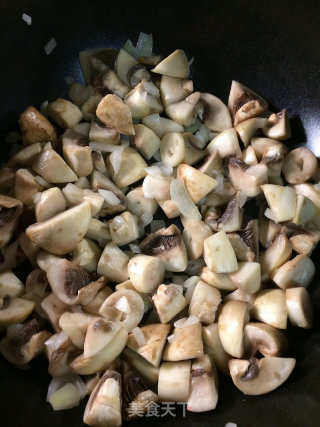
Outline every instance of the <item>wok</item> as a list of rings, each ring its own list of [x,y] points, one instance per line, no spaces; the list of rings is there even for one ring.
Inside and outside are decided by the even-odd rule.
[[[286,107],[292,120],[293,137],[287,144],[291,147],[304,144],[320,155],[319,91],[320,55],[320,4],[316,1],[283,0],[279,1],[200,1],[152,1],[56,0],[2,0],[0,4],[0,94],[1,160],[5,160],[7,148],[3,138],[6,132],[16,128],[19,114],[29,105],[39,106],[44,100],[52,100],[65,94],[67,90],[66,76],[82,79],[77,55],[80,49],[106,46],[120,48],[128,37],[135,41],[140,31],[153,32],[156,52],[166,54],[177,48],[184,48],[190,57],[194,56],[193,77],[197,90],[210,92],[227,101],[231,80],[235,79],[252,88],[266,98],[276,111]],[[315,305],[315,324],[312,330],[289,329],[290,344],[289,355],[297,358],[297,365],[289,380],[277,390],[264,396],[252,397],[243,395],[231,383],[231,379],[220,376],[220,400],[215,411],[199,414],[188,413],[185,418],[178,409],[173,416],[146,418],[132,422],[132,426],[152,422],[154,426],[172,425],[179,426],[210,426],[222,427],[231,420],[240,427],[301,426],[315,427],[320,425],[320,345],[319,308],[320,302],[319,277],[319,247],[312,256],[318,268],[318,274],[309,288]],[[85,402],[73,410],[54,412],[45,400],[49,379],[45,357],[32,361],[29,370],[23,371],[16,369],[0,358],[0,423],[2,427],[23,427],[81,426]],[[44,52],[43,47],[53,37],[57,40],[57,47],[49,57]],[[21,19],[22,12],[32,16],[32,25],[28,26]]]

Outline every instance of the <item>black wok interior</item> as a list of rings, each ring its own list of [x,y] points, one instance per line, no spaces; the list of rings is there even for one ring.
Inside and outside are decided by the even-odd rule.
[[[17,120],[21,112],[29,105],[37,107],[45,100],[53,101],[57,96],[66,96],[67,89],[66,76],[81,80],[78,52],[82,49],[107,46],[119,49],[129,37],[135,42],[140,31],[153,33],[156,52],[166,54],[177,48],[184,48],[190,57],[194,56],[193,79],[197,90],[211,92],[226,102],[232,78],[238,80],[264,96],[276,110],[287,108],[292,124],[293,137],[287,144],[291,147],[305,144],[320,157],[320,5],[319,1],[277,0],[170,1],[78,0],[1,0],[0,5],[0,105],[1,159],[5,162],[8,149],[4,139],[6,133],[17,128]],[[315,324],[312,330],[289,329],[290,343],[289,355],[297,358],[297,366],[288,381],[277,390],[267,395],[255,397],[245,396],[232,386],[230,379],[221,377],[219,402],[215,411],[200,414],[188,413],[185,418],[178,409],[175,416],[145,418],[132,422],[132,426],[151,423],[155,426],[205,426],[224,427],[227,422],[234,422],[240,427],[299,427],[303,426],[314,427],[320,426],[320,326],[319,247],[312,256],[319,272],[310,287],[315,307]],[[81,426],[85,402],[73,410],[54,412],[45,400],[49,379],[45,358],[41,357],[31,362],[29,370],[18,370],[0,358],[0,427],[26,427]],[[57,47],[48,57],[42,48],[53,36],[57,42]],[[21,18],[22,12],[32,16],[32,25],[28,26]]]

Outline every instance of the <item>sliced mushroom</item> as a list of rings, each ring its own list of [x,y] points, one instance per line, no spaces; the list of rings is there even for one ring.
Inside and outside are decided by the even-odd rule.
[[[49,266],[46,271],[49,283],[53,291],[63,303],[68,305],[83,304],[90,303],[100,289],[104,286],[106,281],[103,277],[95,281],[93,279],[91,275],[85,270],[75,265],[66,259],[60,259]]]
[[[197,116],[200,115],[203,109],[202,104],[200,100],[201,94],[200,92],[194,92],[187,97],[183,100],[173,103],[166,107],[165,111],[168,117],[173,120],[177,123],[185,127],[191,126],[195,121]]]
[[[8,270],[9,271],[1,272],[0,275],[0,298],[3,298],[7,296],[12,297],[20,297],[24,292],[24,288],[23,284],[20,280],[12,271]]]
[[[315,272],[315,266],[312,260],[308,256],[304,255],[296,255],[293,259],[286,262],[277,269],[271,274],[271,278],[281,289],[285,290],[289,288],[293,288],[298,286],[307,287],[311,282],[314,276]]]
[[[248,360],[242,360],[232,359],[229,363],[230,372],[233,382],[237,388],[245,394],[250,395],[261,395],[272,391],[281,385],[290,375],[295,365],[295,359],[291,358],[267,357],[259,360],[255,358]]]
[[[80,110],[76,105],[71,102],[61,98],[57,98],[56,100],[48,104],[47,109],[49,117],[60,127],[64,129],[71,128],[80,122],[82,118],[82,114]]]
[[[55,130],[51,123],[35,108],[33,106],[29,106],[21,115],[19,121],[23,144],[28,145],[38,143],[51,141],[53,143],[57,141],[57,135]]]
[[[38,142],[39,143],[34,143],[31,145],[25,147],[20,150],[10,158],[7,164],[10,167],[15,168],[22,167],[29,168],[31,167],[35,157],[42,151],[43,145],[42,143]]]
[[[147,214],[154,215],[158,207],[158,206],[155,200],[144,197],[143,187],[140,186],[133,189],[126,194],[127,208],[128,211],[135,215],[140,219],[142,215]]]
[[[84,237],[88,229],[91,218],[91,208],[89,202],[84,202],[79,205],[69,209],[43,222],[33,224],[26,229],[26,233],[29,238],[41,248],[46,250],[54,254],[61,255],[65,254],[73,250],[76,246]]]
[[[251,138],[254,137],[258,130],[263,128],[267,122],[267,119],[262,117],[253,117],[246,120],[242,121],[235,126],[235,128],[240,137],[240,138],[243,143],[246,148],[250,142]]]
[[[113,152],[107,157],[106,164],[107,169],[116,185],[118,185],[120,188],[128,186],[145,177],[146,173],[147,164],[143,158],[135,149],[131,147],[127,147],[122,150]]]
[[[268,179],[268,167],[262,163],[255,165],[248,166],[241,160],[234,157],[228,158],[228,164],[229,178],[233,187],[245,193],[249,197],[254,197],[261,193],[261,185],[266,183]]]
[[[310,199],[316,207],[320,210],[320,192],[314,185],[307,183],[302,183],[304,184],[299,184],[294,186],[294,189],[297,195],[302,195]]]
[[[225,231],[221,231],[205,239],[204,244],[204,259],[206,264],[210,270],[216,273],[229,273],[238,270],[238,265],[235,253]]]
[[[158,315],[160,319],[161,323],[167,323],[177,315],[187,305],[187,301],[183,295],[183,290],[181,286],[173,284],[163,285],[158,286],[157,291],[152,297],[152,300],[155,307]]]
[[[286,305],[285,292],[281,289],[266,289],[260,291],[257,295],[255,299],[253,307],[250,312],[252,317],[263,322],[280,329],[286,329],[287,325],[287,309]]]
[[[225,351],[231,356],[241,358],[244,353],[244,328],[250,317],[249,314],[248,304],[241,301],[229,301],[224,304],[218,318],[218,327],[221,343]]]
[[[124,98],[124,103],[129,107],[133,120],[141,120],[142,118],[151,114],[160,113],[164,110],[161,102],[159,89],[151,82],[143,81],[135,86],[133,90],[126,94]]]
[[[25,365],[42,352],[44,348],[44,343],[51,335],[48,331],[42,330],[40,324],[35,318],[26,322],[22,325],[16,325],[16,328],[13,334],[8,335],[1,340],[0,345],[0,351],[7,360],[17,366]]]
[[[268,279],[274,270],[278,268],[291,258],[292,250],[292,244],[285,235],[281,233],[274,240],[267,250],[260,255],[261,275],[262,282]]]
[[[39,199],[35,204],[35,213],[37,222],[42,222],[47,220],[62,212],[66,209],[66,200],[59,187],[54,187],[46,190],[42,192]]]
[[[4,248],[8,243],[11,239],[16,228],[18,224],[19,218],[22,212],[22,208],[23,206],[20,200],[4,195],[0,195],[0,248]]]
[[[187,360],[182,361],[174,362],[163,362],[160,367],[158,387],[158,393],[160,401],[181,402],[187,402],[189,394],[190,386],[190,378],[191,362]]]
[[[207,267],[203,267],[200,274],[200,277],[203,281],[216,288],[223,291],[232,291],[236,289],[236,285],[235,284],[230,278],[228,274],[224,273],[216,273],[212,271]]]
[[[283,166],[282,170],[285,177],[287,181],[291,184],[301,184],[307,181],[316,173],[318,166],[317,158],[312,151],[305,147],[298,147],[288,153],[285,157]]]
[[[84,413],[83,422],[91,426],[100,427],[111,426],[120,427],[122,423],[121,410],[121,376],[118,372],[107,370],[102,377],[92,392],[89,399]]]
[[[109,243],[105,247],[98,263],[97,269],[97,273],[104,276],[111,281],[121,283],[129,278],[128,271],[128,267],[129,257],[117,246],[113,244]]]
[[[219,290],[209,285],[201,280],[199,280],[196,285],[189,305],[189,315],[197,316],[202,323],[207,325],[213,323],[216,316],[216,312],[221,301],[221,295]]]
[[[233,232],[238,230],[241,228],[243,217],[243,210],[242,208],[246,199],[246,197],[242,191],[237,191],[235,195],[231,198],[223,214],[216,219],[216,215],[212,216],[212,211],[214,211],[214,207],[207,211],[205,217],[205,222],[209,225],[211,229],[215,231],[222,230],[226,232]]]
[[[159,114],[155,114],[144,117],[142,120],[142,124],[149,128],[160,138],[162,138],[166,133],[173,132],[183,132],[184,130],[183,126],[179,124],[174,121],[164,117],[160,117]]]
[[[184,271],[187,267],[187,253],[179,229],[173,224],[166,228],[163,228],[151,234],[140,243],[141,252],[146,255],[156,256],[162,259],[165,264],[166,270],[175,272]]]
[[[219,335],[218,328],[218,323],[213,323],[203,327],[202,330],[202,337],[204,348],[205,353],[210,355],[218,369],[225,375],[229,375],[228,363],[231,357],[224,349],[221,342]]]
[[[92,321],[88,328],[84,344],[84,352],[73,360],[70,365],[71,369],[76,373],[80,375],[89,375],[108,368],[123,350],[126,344],[128,336],[127,330],[122,325],[118,330],[117,324],[100,318],[97,318]],[[114,336],[110,333],[110,329],[115,330],[117,331]],[[87,353],[88,357],[85,356]]]
[[[245,262],[250,262],[254,261],[255,258],[255,254],[250,248],[244,241],[239,234],[238,234],[234,232],[232,233],[228,233],[227,236],[235,252],[238,261]]]
[[[30,315],[34,308],[35,303],[27,300],[15,297],[6,296],[0,299],[0,330],[2,330],[8,326],[17,323],[22,323]]]
[[[187,404],[187,410],[193,412],[203,412],[215,409],[218,401],[218,380],[215,368],[214,363],[207,354],[193,361],[191,368],[191,377],[190,392]]]
[[[108,222],[111,238],[113,243],[119,246],[122,246],[134,241],[139,237],[138,218],[134,215],[127,211],[125,211]]]
[[[284,109],[279,112],[271,114],[266,122],[263,127],[263,132],[266,137],[273,138],[279,140],[285,140],[291,138],[291,131],[290,122],[287,113],[286,109]]]
[[[73,262],[80,267],[85,269],[87,272],[91,273],[96,271],[98,262],[101,256],[102,251],[98,245],[93,241],[85,237],[75,248],[73,251]]]
[[[268,109],[268,105],[266,101],[262,98],[255,92],[243,85],[236,81],[232,81],[229,97],[228,105],[229,109],[233,116],[234,124],[236,125],[241,122],[250,118],[258,116],[264,112]]]
[[[93,149],[88,145],[89,143],[87,139],[80,134],[70,129],[69,129],[62,135],[62,141],[63,155],[66,162],[75,173],[79,177],[83,176],[87,176],[91,174],[93,170],[93,163],[91,154]]]
[[[38,174],[44,178],[47,182],[52,183],[62,183],[73,182],[78,180],[77,176],[58,153],[52,149],[51,143],[47,143],[39,155],[36,156],[32,165],[33,170]]]
[[[232,123],[231,119],[230,114],[227,107],[220,99],[215,96],[208,93],[201,93],[201,101],[203,104],[204,110],[203,119],[210,131],[217,132],[221,132],[232,127]]]
[[[184,51],[179,49],[174,51],[174,52],[164,59],[154,68],[151,71],[155,73],[171,77],[176,77],[184,79],[189,77],[190,69],[187,57]]]
[[[286,304],[288,312],[289,319],[292,325],[308,329],[312,327],[313,309],[312,302],[309,294],[307,290],[303,287],[298,287],[294,288],[286,289]]]
[[[271,218],[277,222],[291,220],[294,216],[296,204],[296,195],[294,189],[290,187],[286,186],[282,186],[270,184],[265,184],[261,186],[261,187],[267,200],[270,210]]]
[[[100,142],[108,144],[113,144],[117,145],[119,143],[120,139],[120,134],[114,129],[110,127],[105,126],[101,123],[94,120],[91,122],[89,136],[89,140],[91,141]]]
[[[108,297],[100,307],[99,312],[105,319],[119,322],[121,326],[123,326],[130,332],[139,324],[143,316],[144,312],[144,304],[142,299],[140,295],[136,291],[127,289],[125,290],[120,290],[113,293]]]
[[[235,157],[240,158],[242,157],[242,153],[240,148],[236,130],[234,128],[230,128],[220,133],[215,137],[211,141],[206,148],[211,154],[216,149],[221,159],[227,158],[232,156]]]
[[[172,337],[165,347],[163,355],[163,360],[168,361],[178,361],[196,358],[203,356],[203,344],[201,335],[202,331],[202,326],[198,319],[195,317],[194,321],[186,318],[178,320],[179,326],[175,321],[175,327],[171,336]]]
[[[255,293],[260,289],[261,283],[261,268],[259,262],[238,262],[238,270],[229,274],[230,279],[234,282],[238,289],[239,289],[243,292],[251,295]]]
[[[157,386],[159,374],[159,367],[156,367],[150,363],[136,352],[126,347],[121,354],[122,358],[126,361],[133,367],[134,367],[148,385],[153,388]]]
[[[113,291],[112,291],[110,287],[106,286],[105,286],[99,291],[98,291],[96,295],[90,303],[86,304],[82,304],[82,310],[87,313],[92,314],[96,316],[99,316],[99,310],[104,301],[111,295]]]
[[[127,346],[132,350],[136,352],[154,366],[157,367],[159,366],[162,358],[162,354],[167,340],[167,336],[170,330],[170,325],[166,324],[151,324],[140,327],[140,329],[143,335],[144,339],[144,343],[138,343],[135,337],[131,332],[128,339]]]
[[[122,100],[116,95],[108,94],[101,100],[97,107],[96,114],[100,121],[108,127],[110,127],[114,129],[118,132],[125,135],[134,135],[134,130],[132,122],[132,117],[131,112],[128,106],[124,104]]]
[[[155,153],[160,147],[160,140],[158,136],[149,128],[142,124],[137,124],[133,126],[135,131],[134,142],[134,146],[143,156],[146,160],[150,160]]]
[[[245,339],[245,354],[248,354],[250,356],[254,356],[258,350],[263,356],[280,356],[287,350],[288,346],[288,341],[285,335],[280,331],[276,328],[270,325],[262,323],[255,322],[251,322],[246,325],[244,329]]]
[[[193,91],[193,84],[192,80],[184,79],[162,75],[160,85],[160,92],[162,101],[164,106],[167,107],[171,104],[178,102],[184,99],[190,95]]]

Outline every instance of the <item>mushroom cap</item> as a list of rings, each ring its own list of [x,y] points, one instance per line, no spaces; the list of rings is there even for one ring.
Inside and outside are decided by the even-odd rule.
[[[280,356],[287,350],[288,346],[288,341],[285,335],[280,331],[276,328],[270,325],[264,323],[256,322],[250,322],[244,327],[245,341],[245,353],[252,356],[258,351],[264,356]]]
[[[73,250],[76,246],[84,237],[88,229],[91,218],[91,208],[89,202],[84,202],[79,205],[69,209],[41,223],[36,223],[28,227],[26,231],[28,237],[41,248],[54,254],[61,255],[65,254]]]
[[[101,100],[97,107],[96,114],[99,119],[103,123],[107,126],[113,128],[118,132],[125,135],[134,135],[135,132],[133,127],[132,118],[131,112],[129,107],[116,95],[108,94]]]
[[[313,308],[311,299],[309,294],[307,290],[303,287],[298,287],[294,288],[286,289],[286,304],[288,312],[289,319],[292,325],[308,329],[312,327]]]
[[[269,357],[259,359],[259,361],[256,359],[250,363],[250,361],[246,360],[233,359],[229,361],[230,374],[236,387],[245,394],[250,395],[260,395],[270,392],[280,386],[290,375],[295,365],[295,359],[291,358]]]
[[[204,197],[212,191],[217,185],[217,181],[213,178],[209,176],[186,164],[179,164],[177,171],[177,177],[182,179],[194,203],[198,202]]]
[[[282,289],[264,289],[258,293],[255,299],[253,307],[251,310],[251,315],[256,319],[280,329],[286,329],[287,325],[287,318],[288,316],[286,304],[285,293]]]
[[[35,108],[33,106],[29,106],[21,115],[19,121],[20,128],[22,136],[22,140],[24,145],[28,145],[40,142],[56,142],[57,138],[57,135],[55,130],[51,123]]]
[[[187,401],[189,395],[190,385],[190,377],[191,361],[187,360],[175,362],[164,362],[161,364],[159,373],[158,390],[159,399],[162,401],[185,402]]]

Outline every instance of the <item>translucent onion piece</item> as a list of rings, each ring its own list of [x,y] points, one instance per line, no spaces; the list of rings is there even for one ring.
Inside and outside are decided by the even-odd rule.
[[[194,324],[199,323],[199,318],[196,316],[192,314],[187,318],[183,318],[178,320],[174,323],[174,327],[177,328],[184,328],[190,326]]]
[[[175,338],[175,334],[173,334],[169,336],[168,335],[167,339],[170,344],[172,344],[174,341],[176,337]]]
[[[82,399],[86,396],[87,392],[87,389],[85,384],[79,375],[72,373],[58,377],[53,378],[50,383],[48,389],[46,400],[49,401],[53,393],[60,389],[68,383],[70,383],[74,385],[78,390],[79,394],[79,398]]]
[[[103,189],[98,189],[98,193],[103,197],[108,206],[115,206],[119,204],[120,203],[120,199],[111,191]]]
[[[78,389],[75,385],[71,383],[67,383],[52,394],[48,400],[52,407],[56,411],[70,409],[78,406],[80,402],[80,397]]]
[[[142,331],[139,327],[137,327],[132,330],[132,334],[134,337],[139,347],[141,347],[145,345],[146,344],[146,340],[144,335]]]
[[[173,179],[170,185],[170,192],[171,198],[175,203],[181,214],[188,218],[195,220],[201,220],[201,214],[192,200],[189,193],[186,188],[182,179],[178,177],[177,179]]]

